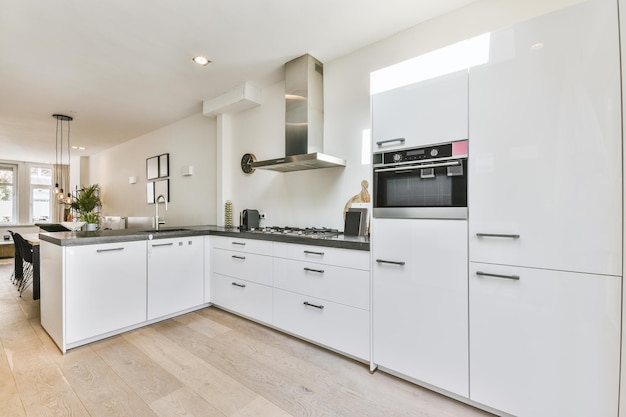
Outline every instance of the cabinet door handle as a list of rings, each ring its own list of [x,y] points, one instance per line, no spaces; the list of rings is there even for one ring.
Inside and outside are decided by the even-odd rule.
[[[232,282],[232,285],[235,286],[242,288],[245,288],[246,286],[247,285],[236,283],[237,282]]]
[[[322,310],[320,309],[324,309],[324,306],[322,305],[318,305],[307,302],[309,301],[304,301],[303,304],[307,306],[313,307]]]
[[[172,241],[171,243],[155,244],[150,245],[153,247],[173,246],[171,245],[173,245]]]
[[[319,273],[323,274],[324,272],[324,270],[312,269],[313,268],[303,267],[304,271],[307,271]]]
[[[476,271],[476,275],[480,276],[491,277],[508,279],[513,280],[520,280],[520,276],[516,275],[507,275],[499,274],[487,273],[480,271]]]
[[[232,258],[243,260],[244,260],[247,258],[243,256],[232,255]]]
[[[385,144],[396,142],[404,143],[406,140],[405,138],[401,137],[402,138],[397,138],[380,141],[377,141],[376,143],[379,147]]]
[[[404,261],[392,261],[380,259],[376,259],[377,264],[378,263],[382,263],[398,265],[402,266],[406,264],[405,263]]]
[[[477,238],[478,237],[489,237],[502,238],[519,239],[521,235],[517,234],[501,234],[481,233],[476,233]]]
[[[304,250],[304,253],[307,254],[318,255],[323,256],[324,254],[324,252],[318,252],[306,250]]]
[[[117,251],[121,251],[125,249],[122,247],[117,247],[119,248],[102,249],[97,249],[96,253],[108,252]]]
[[[247,244],[243,242],[231,242],[233,245],[237,245],[244,246]]]

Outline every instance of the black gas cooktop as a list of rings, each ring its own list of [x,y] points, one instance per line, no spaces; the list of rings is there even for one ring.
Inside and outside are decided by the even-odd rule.
[[[337,237],[340,233],[337,229],[325,228],[326,227],[319,228],[315,227],[305,228],[282,226],[273,226],[271,227],[262,227],[249,230],[250,233],[272,234],[276,234],[292,236],[299,236],[313,238],[328,238]]]

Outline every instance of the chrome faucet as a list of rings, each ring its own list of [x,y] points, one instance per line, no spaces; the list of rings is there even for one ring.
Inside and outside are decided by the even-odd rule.
[[[159,195],[155,200],[155,230],[158,231],[159,229],[159,202],[162,200],[165,204],[165,211],[169,210],[168,209],[168,205],[167,200],[163,195]]]

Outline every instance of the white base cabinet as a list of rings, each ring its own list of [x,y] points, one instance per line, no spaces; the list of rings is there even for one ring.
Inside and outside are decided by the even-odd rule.
[[[274,246],[274,299],[273,306],[274,326],[291,333],[360,359],[366,360],[370,358],[369,344],[370,326],[370,291],[369,252],[363,251],[276,242]]]
[[[468,354],[467,221],[458,220],[374,219],[372,230],[373,284],[373,362],[382,367],[459,395],[468,397]]]
[[[621,308],[621,277],[615,277],[476,263],[470,264],[470,399],[477,402],[520,417],[553,417],[557,416],[578,417],[617,417],[619,383]]]
[[[212,303],[216,305],[249,318],[268,324],[272,324],[272,287],[273,275],[272,242],[219,236],[212,236],[211,261],[211,291]]]
[[[153,240],[148,242],[148,320],[153,319],[185,310],[203,304],[204,300],[204,238],[200,236]]]
[[[67,345],[99,335],[104,334],[142,322],[146,320],[146,241],[139,241],[65,247],[65,335],[63,339]]]

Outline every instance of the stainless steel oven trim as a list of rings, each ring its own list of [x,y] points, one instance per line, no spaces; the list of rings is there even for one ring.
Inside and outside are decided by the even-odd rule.
[[[373,208],[373,217],[378,218],[404,218],[427,219],[451,219],[466,220],[468,217],[468,207],[382,207],[380,208]]]
[[[400,166],[407,165],[413,165],[423,163],[421,164],[432,163],[437,163],[441,162],[452,161],[467,160],[469,156],[465,155],[454,155],[456,156],[437,158],[433,158],[421,160],[413,160],[401,162],[387,163],[383,163],[373,164],[373,168],[384,168]]]
[[[440,167],[445,167],[458,166],[462,164],[461,160],[452,161],[439,163],[429,163],[410,165],[401,165],[395,166],[388,168],[379,168],[374,170],[375,173],[382,172],[405,171],[409,171],[415,169],[424,169]]]

